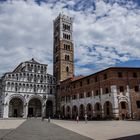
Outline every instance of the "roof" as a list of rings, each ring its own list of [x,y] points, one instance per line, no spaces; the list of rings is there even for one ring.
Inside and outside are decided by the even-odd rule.
[[[71,81],[81,80],[79,79],[83,78],[85,77],[83,75],[78,75],[80,76],[72,77]]]
[[[28,63],[41,64],[35,60],[34,59],[33,57],[32,59],[28,61],[24,61]]]
[[[129,70],[133,70],[131,69],[135,70],[133,69],[138,70],[140,70],[140,67],[111,67],[107,68],[103,70],[98,71],[92,74],[86,76],[82,76],[82,75],[69,78],[61,82],[61,83],[64,82],[69,81],[73,82],[78,81],[82,79],[87,78],[94,75],[104,72],[110,70],[124,70],[122,69]]]

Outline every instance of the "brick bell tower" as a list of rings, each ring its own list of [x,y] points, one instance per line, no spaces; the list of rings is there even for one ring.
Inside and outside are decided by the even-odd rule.
[[[72,38],[73,30],[73,20],[72,18],[62,14],[58,14],[60,15],[54,20],[53,27],[54,32],[53,37],[53,73],[56,78],[58,84],[62,81],[70,77],[73,77],[74,73],[74,54],[73,37]]]

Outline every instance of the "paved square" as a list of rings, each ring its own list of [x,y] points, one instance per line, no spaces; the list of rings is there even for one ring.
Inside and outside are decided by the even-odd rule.
[[[84,121],[80,121],[77,125],[76,121],[67,121],[57,120],[53,120],[53,123],[65,128],[82,135],[89,137],[93,139],[100,140],[104,140],[117,138],[129,136],[134,135],[140,134],[140,121],[90,121],[86,124]],[[139,135],[139,140],[140,140],[140,136]]]
[[[0,130],[0,132],[5,133],[4,135],[0,135],[0,140],[91,140],[91,138],[86,137],[76,133],[63,128],[56,125],[52,123],[48,123],[47,120],[41,121],[41,119],[27,119],[27,121],[26,121],[19,126],[19,127],[15,129],[5,130]]]
[[[101,140],[115,139],[124,140],[139,140],[140,138],[140,127],[140,121],[89,121],[86,123],[83,121],[79,121],[79,124],[75,121],[57,120],[51,120],[51,124],[50,122],[49,124],[47,120],[41,121],[41,119],[26,119],[28,120],[20,119],[22,120],[18,119],[17,120],[14,119],[10,120],[0,120],[0,140],[92,140],[90,139]],[[119,139],[121,138],[120,137],[126,137],[124,138]]]

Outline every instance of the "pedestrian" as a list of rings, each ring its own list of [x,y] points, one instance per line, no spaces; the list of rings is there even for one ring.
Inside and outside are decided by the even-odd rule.
[[[48,122],[50,122],[50,117],[49,115]]]
[[[77,114],[76,120],[78,124],[79,121],[79,116]]]
[[[42,121],[44,121],[44,116],[42,114]]]
[[[87,123],[87,114],[85,114],[85,123]]]
[[[60,113],[59,115],[59,119],[61,119]]]

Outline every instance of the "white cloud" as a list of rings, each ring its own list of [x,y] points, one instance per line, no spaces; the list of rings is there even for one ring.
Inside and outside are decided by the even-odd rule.
[[[33,57],[39,61],[43,63],[47,63],[49,67],[49,73],[52,73],[52,69],[53,63],[52,64],[53,54],[52,56],[53,48],[53,21],[58,15],[62,11],[70,16],[74,17],[74,45],[75,43],[76,74],[83,74],[92,73],[93,69],[98,70],[109,66],[113,66],[117,63],[135,59],[140,59],[140,25],[139,27],[140,19],[140,10],[135,8],[136,5],[130,2],[122,6],[116,3],[114,4],[105,3],[104,1],[95,1],[96,9],[94,10],[93,0],[89,0],[89,2],[77,0],[68,0],[53,1],[49,1],[38,6],[33,0],[21,1],[23,0],[17,1],[13,0],[11,4],[11,1],[0,4],[0,50],[1,48],[0,57],[0,73],[1,73],[13,70],[16,65],[22,61],[25,61]],[[78,8],[78,11],[73,10]]]

